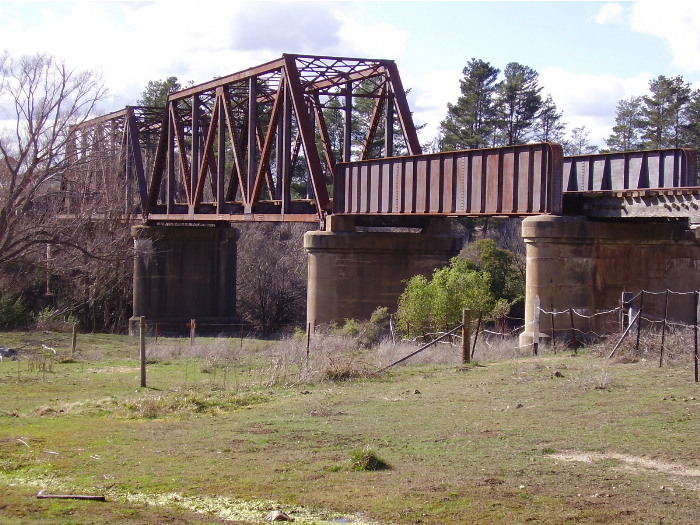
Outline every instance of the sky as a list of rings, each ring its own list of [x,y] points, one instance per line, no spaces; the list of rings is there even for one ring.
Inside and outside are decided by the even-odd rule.
[[[603,148],[614,124],[616,104],[623,98],[647,94],[650,79],[680,75],[695,88],[700,88],[700,4],[697,0],[587,1],[346,1],[339,2],[204,0],[11,2],[0,0],[0,53],[7,51],[12,57],[45,52],[64,60],[69,67],[100,73],[110,93],[100,108],[107,113],[136,103],[148,81],[176,76],[183,85],[191,80],[197,84],[279,58],[285,53],[390,59],[396,61],[417,125],[426,124],[419,137],[423,143],[435,138],[448,103],[457,101],[462,70],[471,58],[481,59],[502,70],[513,61],[537,70],[544,95],[551,94],[570,130],[584,125],[593,144]]]

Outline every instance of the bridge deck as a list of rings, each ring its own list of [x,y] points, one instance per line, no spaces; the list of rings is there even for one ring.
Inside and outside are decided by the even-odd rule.
[[[323,221],[326,214],[378,216],[514,216],[572,213],[624,216],[640,213],[674,216],[692,211],[668,200],[679,199],[678,194],[664,195],[664,201],[642,197],[643,207],[628,204],[633,197],[601,192],[656,189],[695,188],[682,197],[698,194],[695,150],[673,149],[563,157],[561,145],[545,143],[429,154],[422,154],[397,68],[391,60],[285,55],[280,59],[169,95],[167,108],[128,107],[85,123],[75,129],[71,153],[78,162],[61,178],[66,214],[79,213],[83,202],[119,202],[120,213],[139,216],[149,222]],[[360,147],[354,142],[357,100],[374,108]],[[329,119],[341,123],[331,131]],[[397,147],[408,154],[395,157]]]

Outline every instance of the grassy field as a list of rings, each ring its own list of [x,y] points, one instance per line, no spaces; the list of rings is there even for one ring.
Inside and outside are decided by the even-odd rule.
[[[694,381],[689,344],[681,338],[672,343],[663,367],[658,364],[658,347],[653,340],[637,352],[627,343],[611,361],[605,357],[613,344],[531,357],[507,344],[480,344],[476,364],[461,366],[459,347],[442,346],[380,374],[375,370],[410,351],[412,347],[387,345],[361,352],[350,342],[329,336],[313,338],[307,353],[304,337],[277,342],[236,339],[158,340],[148,340],[148,387],[139,388],[138,341],[122,336],[79,335],[77,352],[71,356],[69,335],[5,333],[0,345],[20,348],[21,360],[0,362],[0,522],[4,524],[160,524],[263,523],[271,511],[282,510],[297,523],[420,524],[505,523],[697,523],[700,512],[700,389]],[[107,502],[35,498],[40,489],[47,494],[102,495]],[[362,460],[381,459],[378,470]]]

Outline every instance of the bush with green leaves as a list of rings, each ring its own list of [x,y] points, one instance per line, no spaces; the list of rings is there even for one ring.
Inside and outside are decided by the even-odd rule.
[[[474,269],[487,272],[491,278],[491,290],[494,296],[500,299],[504,299],[513,304],[524,298],[524,275],[518,266],[515,254],[509,250],[498,248],[493,239],[483,239],[469,244],[461,252],[460,257],[465,259],[471,263]]]
[[[11,294],[2,294],[0,297],[0,329],[5,330],[25,327],[28,324],[31,317],[29,310],[22,296],[13,297]]]
[[[492,319],[505,315],[509,306],[509,301],[495,296],[492,290],[492,276],[487,272],[475,269],[474,264],[462,258],[454,257],[449,266],[435,270],[430,280],[421,275],[415,276],[408,281],[406,288],[400,297],[396,316],[397,320],[397,330],[405,337],[419,337],[429,333],[448,331],[462,322],[462,309],[470,309],[473,316],[481,316],[485,319]]]

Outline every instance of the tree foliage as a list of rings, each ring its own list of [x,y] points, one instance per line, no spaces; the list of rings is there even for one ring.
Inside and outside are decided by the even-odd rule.
[[[179,91],[183,88],[175,75],[167,78],[164,80],[152,80],[148,82],[141,96],[137,103],[142,106],[165,107],[167,104],[168,96],[173,93]]]
[[[487,238],[468,244],[461,253],[460,257],[468,261],[475,270],[483,271],[489,274],[491,293],[496,299],[505,299],[510,305],[524,298],[524,273],[520,271],[516,255],[510,250],[498,248],[494,240]]]
[[[581,126],[573,129],[569,140],[566,140],[562,143],[564,154],[573,156],[578,155],[586,155],[595,153],[599,150],[596,146],[591,144],[590,135],[585,126]]]
[[[443,136],[442,144],[443,150],[475,149],[490,145],[496,121],[495,99],[497,88],[497,80],[500,70],[494,67],[489,63],[478,59],[472,58],[463,70],[464,77],[460,82],[461,95],[455,104],[448,103],[447,115],[441,124],[441,128]]]
[[[130,279],[125,283],[125,275],[130,274],[129,228],[120,218],[112,197],[121,194],[120,182],[98,176],[93,169],[87,169],[81,156],[76,153],[72,134],[74,127],[97,114],[97,106],[107,92],[100,79],[94,72],[74,70],[56,58],[41,54],[17,58],[0,54],[0,119],[3,123],[0,133],[0,284],[5,292],[22,298],[27,309],[35,312],[45,308],[77,315],[86,329],[112,329],[119,326],[127,316],[131,292]],[[114,160],[106,157],[97,160],[103,168]]]
[[[534,69],[516,62],[508,63],[499,77],[501,71],[487,62],[472,58],[463,70],[463,77],[460,81],[460,96],[454,104],[448,103],[447,115],[440,125],[440,146],[441,150],[468,149],[496,146],[524,144],[532,140],[542,140],[543,135],[548,141],[561,136],[564,125],[561,121],[561,115],[550,95],[543,101],[539,84],[539,75]]]
[[[451,329],[461,322],[463,309],[468,308],[475,314],[488,318],[502,315],[507,309],[507,301],[495,297],[492,291],[492,277],[488,272],[477,270],[472,262],[455,256],[448,266],[434,271],[431,280],[419,274],[411,278],[399,299],[396,317],[398,331],[406,336],[413,337]]]
[[[501,142],[506,145],[514,145],[526,143],[529,139],[535,122],[535,118],[542,106],[542,99],[540,93],[542,89],[538,83],[539,74],[531,68],[511,61],[504,70],[505,79],[500,83],[498,91],[498,108],[500,116],[500,129],[503,137]]]
[[[649,91],[646,95],[621,100],[617,105],[615,119],[616,124],[606,142],[610,151],[624,151],[640,149],[654,149],[687,147],[700,149],[700,90],[694,89],[680,76],[668,77],[661,75],[649,81]]]
[[[284,225],[275,223],[260,223],[240,227],[241,233],[237,250],[237,307],[239,315],[259,333],[270,334],[303,322],[306,312],[306,259],[303,247],[303,236],[309,225],[299,224]]]

